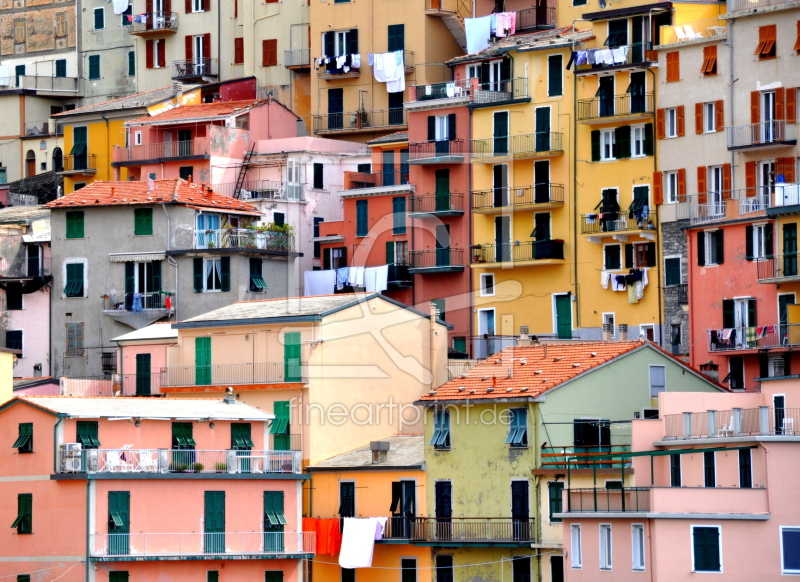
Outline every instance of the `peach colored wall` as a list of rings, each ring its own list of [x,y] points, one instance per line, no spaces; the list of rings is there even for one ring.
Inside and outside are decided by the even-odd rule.
[[[54,426],[57,421],[57,417],[24,404],[15,404],[0,412],[0,443],[8,443],[0,448],[0,465],[3,477],[27,476],[52,474],[54,469],[53,450]],[[18,437],[19,431],[19,424],[33,422],[33,453],[19,454],[17,450],[10,447]]]
[[[724,487],[706,488],[697,486],[693,488],[679,487],[667,487],[655,488],[651,490],[651,511],[659,513],[748,513],[765,514],[769,513],[769,506],[766,489],[761,488],[745,489],[734,487],[722,488]],[[738,470],[738,465],[729,464],[729,468]],[[738,486],[738,473],[736,480]]]
[[[98,563],[93,582],[108,582],[110,571],[128,571],[130,581],[140,580],[150,582],[201,582],[207,580],[207,572],[214,570],[218,572],[220,582],[264,581],[266,571],[284,571],[284,582],[297,582],[300,578],[300,562],[296,560],[278,560],[266,559],[264,560],[193,560],[136,562]]]
[[[426,517],[426,487],[425,472],[416,470],[390,471],[357,471],[344,469],[339,471],[312,472],[312,517],[321,518],[337,518],[339,506],[339,481],[355,481],[355,517],[372,517],[389,516],[392,498],[391,483],[402,480],[416,480],[416,506],[417,516]]]
[[[154,372],[160,372],[160,368],[167,366],[167,349],[170,344],[164,343],[153,343],[141,345],[122,345],[119,349],[119,368],[121,374],[136,374],[136,354],[151,354],[151,370]]]
[[[646,542],[651,535],[649,520],[638,519],[598,519],[582,521],[578,519],[564,519],[564,567],[565,581],[583,581],[606,580],[610,581],[627,580],[636,581],[653,580],[650,570],[652,566],[650,548]],[[632,566],[632,532],[631,525],[636,523],[645,525],[645,571],[633,571]],[[599,569],[599,524],[610,524],[612,529],[612,570],[603,570]],[[582,569],[573,569],[571,565],[572,554],[570,527],[572,523],[581,523]]]

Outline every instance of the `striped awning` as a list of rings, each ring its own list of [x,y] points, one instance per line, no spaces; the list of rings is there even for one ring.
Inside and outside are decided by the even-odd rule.
[[[120,253],[110,254],[109,257],[111,262],[137,262],[160,261],[165,259],[165,252],[151,252],[149,253]]]

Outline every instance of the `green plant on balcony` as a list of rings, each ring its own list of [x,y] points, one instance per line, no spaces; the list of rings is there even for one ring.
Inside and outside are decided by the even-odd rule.
[[[259,226],[248,226],[247,228],[255,233],[263,233],[264,241],[264,248],[267,250],[273,250],[292,251],[292,241],[294,233],[294,226],[287,224],[279,224],[272,222],[265,225]],[[257,234],[253,238],[257,238]]]
[[[195,472],[201,472],[204,470],[204,466],[202,463],[198,463],[194,462],[196,463],[191,463],[190,467],[189,465],[189,470]]]
[[[221,473],[228,471],[227,470],[227,464],[225,463],[218,462],[214,465],[216,472]]]
[[[172,472],[183,472],[187,470],[187,465],[173,462],[174,463],[170,463],[169,467],[169,471]]]

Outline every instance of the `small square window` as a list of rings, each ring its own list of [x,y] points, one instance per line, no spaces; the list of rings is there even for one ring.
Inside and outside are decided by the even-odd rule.
[[[714,526],[706,527],[704,526],[692,526],[693,558],[693,572],[721,572],[722,570],[720,547],[720,526]]]
[[[104,7],[94,8],[94,30],[101,30],[105,28],[104,15]]]
[[[617,244],[604,245],[604,270],[618,270],[622,268],[621,257],[621,245]]]
[[[664,282],[665,286],[674,286],[682,284],[682,264],[681,257],[677,256],[675,257],[665,257],[664,262],[665,266],[664,271]]]
[[[494,274],[490,273],[485,273],[480,275],[480,296],[495,296],[495,283]]]
[[[632,126],[631,149],[631,153],[632,157],[645,157],[647,152],[646,147],[646,131],[644,125],[639,125],[635,126]]]

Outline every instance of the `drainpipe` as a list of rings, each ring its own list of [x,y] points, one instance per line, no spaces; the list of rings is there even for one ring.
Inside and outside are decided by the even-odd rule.
[[[175,268],[175,289],[174,298],[175,320],[179,322],[178,311],[178,284],[179,280],[178,263],[171,257],[167,256],[167,262]],[[162,202],[161,206],[165,213],[167,220],[167,233],[166,237],[167,241],[167,251],[171,250],[171,222],[169,214],[166,208],[166,204]]]
[[[90,509],[91,505],[90,501],[91,497],[91,482],[87,474],[86,489],[86,553],[85,562],[86,560],[85,577],[86,581],[89,582],[90,578]]]
[[[63,419],[63,415],[58,415],[58,419],[54,426],[54,469],[54,473],[58,474],[58,448],[57,431],[59,426]]]
[[[730,19],[727,32],[728,36],[728,40],[722,44],[729,46],[729,51],[730,105],[726,108],[730,113],[730,126],[733,127],[735,125],[733,108],[734,104],[734,83],[739,80],[733,78],[733,64],[734,60],[733,51],[733,31],[735,20]],[[735,152],[731,151],[730,155],[731,159],[731,170],[730,174],[731,184],[731,191],[735,190],[735,176],[733,169],[735,166]]]
[[[429,352],[430,380],[430,389],[431,391],[436,389],[436,380],[435,376],[436,364],[436,330],[437,310],[433,303],[429,303],[429,310],[431,315],[430,320],[429,336],[430,340]]]
[[[105,121],[106,129],[106,148],[107,160],[111,160],[111,156],[109,150],[110,145],[109,132],[109,122],[107,118],[103,112],[101,112],[101,118]]]
[[[659,344],[665,348],[665,336],[666,338],[663,305],[663,292],[658,292],[658,308],[659,326],[661,330]],[[654,97],[653,106],[654,111],[658,110],[656,101],[657,93],[656,89],[657,83],[657,75],[649,66],[647,70],[653,77],[653,93]],[[660,235],[660,212],[661,208],[657,206],[655,214],[655,220],[654,229],[659,239],[659,243],[664,242]],[[657,141],[654,135],[653,144],[653,162],[654,172],[658,172]],[[662,258],[663,252],[662,244],[656,244],[657,261],[659,265]]]

